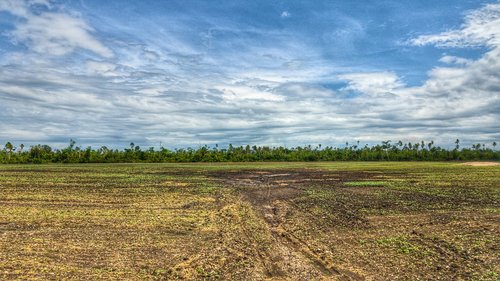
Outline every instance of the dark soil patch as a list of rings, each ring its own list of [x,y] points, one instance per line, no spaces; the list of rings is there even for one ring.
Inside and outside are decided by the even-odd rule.
[[[273,262],[268,272],[273,273],[288,274],[292,272],[300,271],[311,277],[318,278],[353,280],[362,280],[361,276],[347,269],[336,266],[332,258],[327,256],[322,249],[318,248],[296,235],[292,229],[296,228],[293,220],[301,216],[301,226],[305,221],[309,224],[323,227],[328,224],[332,227],[338,226],[340,221],[347,221],[342,224],[349,225],[363,223],[363,219],[354,211],[350,210],[351,206],[344,204],[335,204],[337,210],[326,216],[319,216],[311,211],[308,205],[302,205],[301,198],[307,197],[307,192],[313,189],[317,190],[322,188],[335,189],[350,189],[344,186],[344,182],[373,179],[378,173],[360,172],[330,172],[322,170],[303,169],[299,170],[275,170],[271,171],[249,170],[213,172],[210,176],[230,188],[245,201],[249,203],[267,224],[270,232],[274,240],[272,249],[282,256]],[[336,221],[332,220],[334,215],[338,217]],[[277,256],[271,253],[267,256]],[[306,202],[313,202],[308,198]]]

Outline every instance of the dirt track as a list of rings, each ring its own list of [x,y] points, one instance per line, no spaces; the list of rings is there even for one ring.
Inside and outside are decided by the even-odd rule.
[[[342,184],[346,181],[370,178],[374,174],[366,173],[351,173],[347,172],[335,173],[329,173],[319,170],[286,170],[284,171],[241,171],[234,173],[218,173],[213,175],[226,186],[230,186],[241,196],[244,201],[249,202],[267,225],[267,231],[272,235],[272,244],[266,252],[259,254],[260,262],[268,278],[293,277],[303,280],[335,279],[344,280],[365,280],[362,276],[352,271],[334,265],[333,259],[328,252],[314,247],[287,229],[287,221],[293,212],[298,212],[300,207],[293,201],[305,193],[308,186],[326,185],[330,186],[334,185],[344,188]],[[305,213],[310,223],[318,223],[315,214]]]
[[[415,214],[396,200],[417,202],[418,208],[423,210],[447,203],[447,199],[428,195],[399,192],[388,198],[376,196],[385,189],[376,183],[387,177],[403,177],[408,176],[400,173],[352,172],[329,172],[322,170],[304,169],[299,170],[247,171],[219,172],[209,175],[230,189],[244,202],[248,203],[261,221],[266,223],[258,229],[246,228],[248,244],[258,261],[252,275],[242,279],[327,280],[405,279],[405,274],[400,273],[395,277],[391,272],[393,266],[409,266],[402,271],[408,271],[406,277],[413,276],[419,271],[418,266],[406,264],[405,258],[400,263],[386,259],[392,259],[391,253],[369,256],[372,249],[367,251],[355,242],[361,237],[367,238],[384,233],[398,237],[397,233],[411,238],[413,242],[395,242],[404,245],[420,244],[440,253],[442,261],[455,267],[439,267],[451,278],[462,276],[456,269],[464,265],[475,267],[469,254],[450,247],[447,242],[434,240],[430,238],[435,229],[454,221],[452,212],[430,217],[429,229],[422,228],[425,223],[425,214]],[[392,212],[411,212],[406,216],[393,217],[388,222],[385,217],[368,216],[363,213],[364,209],[382,210],[386,209]],[[329,197],[313,199],[310,195],[311,191],[331,193]],[[268,238],[263,240],[253,239],[252,231],[257,231]],[[359,183],[369,182],[370,186],[349,186],[352,182]],[[434,276],[431,272],[418,272],[423,278]]]

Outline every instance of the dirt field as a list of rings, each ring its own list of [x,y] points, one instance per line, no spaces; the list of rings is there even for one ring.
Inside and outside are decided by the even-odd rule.
[[[499,166],[500,164],[500,163],[494,162],[465,162],[467,163],[463,163],[462,165],[473,166]]]
[[[0,166],[0,280],[39,280],[54,279],[93,280],[97,279],[134,280],[432,280],[500,280],[500,167],[457,165],[453,163],[268,163],[264,164],[182,164]]]

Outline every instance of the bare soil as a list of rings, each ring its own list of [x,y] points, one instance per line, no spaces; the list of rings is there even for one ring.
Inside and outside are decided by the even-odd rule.
[[[300,280],[329,280],[333,278],[349,280],[364,280],[358,274],[347,269],[336,267],[332,262],[321,255],[321,250],[315,248],[287,229],[286,223],[293,210],[298,208],[294,200],[300,197],[310,185],[322,185],[334,183],[340,185],[347,180],[352,180],[369,177],[369,173],[349,173],[345,172],[334,174],[330,174],[320,170],[289,170],[275,171],[245,171],[217,173],[212,176],[218,179],[225,185],[231,187],[245,201],[250,203],[253,208],[267,224],[267,230],[272,238],[270,247],[264,252],[259,253],[260,263],[264,266],[265,278],[296,278]]]
[[[211,177],[228,187],[244,202],[248,203],[261,221],[265,222],[260,228],[246,230],[264,233],[269,239],[249,241],[246,245],[258,254],[254,256],[258,265],[254,268],[252,278],[278,280],[403,280],[416,278],[450,280],[470,278],[481,269],[481,262],[492,266],[491,261],[479,258],[467,250],[459,248],[447,238],[438,238],[437,233],[443,231],[452,237],[458,233],[479,231],[486,229],[498,234],[500,223],[498,215],[479,217],[473,213],[449,209],[433,214],[429,207],[452,203],[461,203],[457,200],[416,193],[395,192],[389,196],[379,196],[387,188],[376,182],[389,177],[401,178],[409,175],[396,172],[387,172],[382,175],[376,172],[349,171],[329,172],[322,170],[303,169],[299,170],[245,171],[228,171],[212,173]],[[361,186],[351,186],[347,183],[359,182]],[[384,214],[377,215],[377,212],[395,213],[391,216]],[[250,276],[238,276],[245,280]],[[365,210],[374,210],[373,215]],[[455,229],[458,224],[464,229]],[[372,183],[363,187],[364,182]],[[473,217],[478,220],[472,223]]]
[[[488,166],[500,166],[500,163],[494,162],[467,162],[462,164],[462,165],[469,166],[483,167]]]
[[[169,165],[77,166],[17,166],[0,170],[0,280],[493,280],[500,280],[500,171],[498,167],[474,168],[454,164],[432,163],[376,163],[260,164],[208,165],[176,166]]]

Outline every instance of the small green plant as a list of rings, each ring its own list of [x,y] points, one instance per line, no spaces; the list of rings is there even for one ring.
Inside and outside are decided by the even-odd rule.
[[[418,246],[417,246],[409,242],[406,236],[402,235],[398,236],[395,236],[387,237],[380,239],[377,240],[377,244],[385,246],[395,249],[401,253],[406,254],[414,254],[422,251],[421,250]]]
[[[385,186],[389,183],[385,181],[351,181],[353,182],[348,182],[344,183],[345,186],[354,187],[362,187],[379,186]]]
[[[196,270],[197,274],[203,279],[201,280],[216,280],[220,279],[220,277],[218,273],[216,271],[212,270],[207,270],[201,267],[197,267]]]

